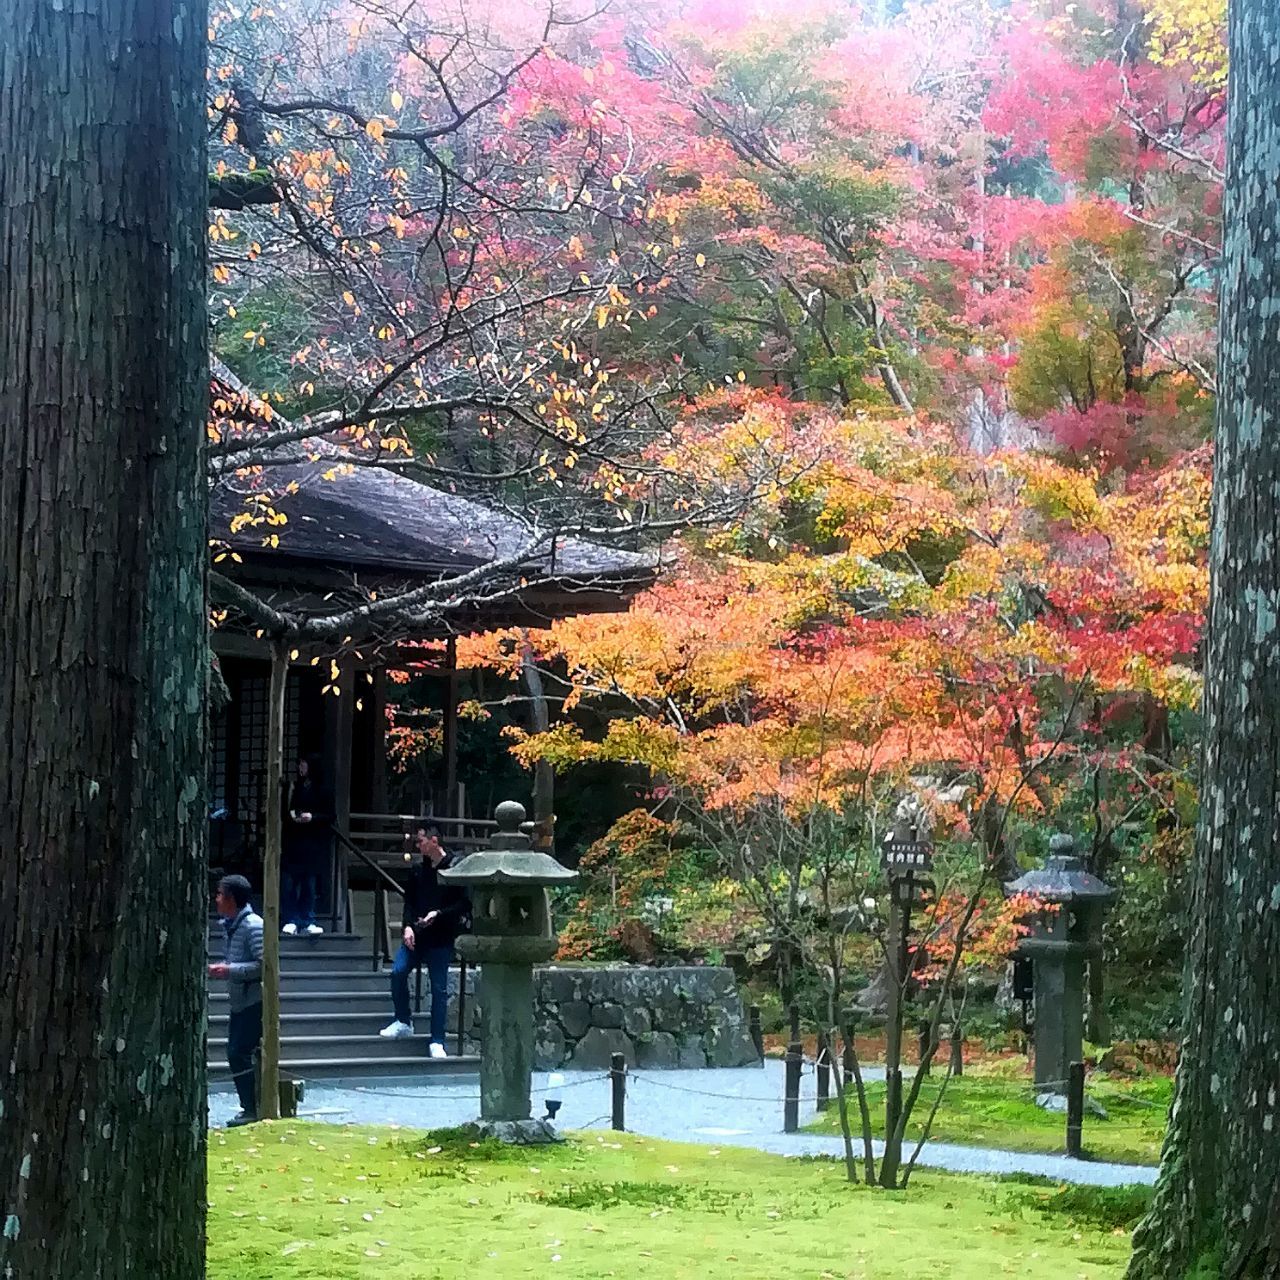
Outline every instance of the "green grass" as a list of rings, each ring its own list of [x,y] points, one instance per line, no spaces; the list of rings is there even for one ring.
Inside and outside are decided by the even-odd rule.
[[[1081,1192],[1045,1184],[918,1173],[905,1194],[848,1186],[840,1163],[822,1160],[798,1161],[746,1151],[671,1144],[627,1135],[583,1135],[554,1148],[508,1149],[489,1143],[474,1147],[465,1136],[280,1122],[210,1136],[209,1277],[215,1280],[452,1280],[456,1277],[662,1278],[898,1280],[928,1274],[971,1280],[1008,1276],[1098,1280],[1121,1275],[1128,1252],[1128,1232],[1141,1207],[1130,1192]]]
[[[934,1141],[1038,1153],[1062,1153],[1065,1146],[1065,1115],[1036,1107],[1031,1082],[1024,1077],[1011,1078],[997,1074],[968,1073],[950,1081],[929,1133]],[[1109,1161],[1153,1165],[1158,1164],[1173,1084],[1168,1077],[1152,1076],[1138,1080],[1112,1079],[1096,1074],[1086,1084],[1086,1094],[1099,1102],[1107,1113],[1107,1119],[1086,1112],[1083,1128],[1085,1154]],[[936,1073],[925,1083],[908,1127],[908,1140],[914,1143],[920,1136],[943,1077]],[[883,1083],[868,1083],[867,1092],[875,1136],[882,1136],[885,1089]],[[840,1123],[834,1100],[829,1110],[818,1116],[808,1127],[814,1132],[839,1133]],[[854,1093],[850,1092],[850,1119],[856,1139],[860,1134],[860,1115]],[[910,1067],[903,1091],[909,1091]]]

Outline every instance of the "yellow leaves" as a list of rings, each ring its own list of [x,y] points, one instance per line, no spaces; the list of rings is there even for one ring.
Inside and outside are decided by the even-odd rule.
[[[354,307],[356,304],[356,300],[354,294],[349,290],[345,290],[342,295],[343,301],[349,306]]]
[[[576,233],[570,237],[568,244],[568,249],[574,259],[581,260],[585,257],[585,248],[582,240]]]
[[[698,268],[704,267],[706,263],[706,256],[700,252],[695,255],[695,263]]]
[[[1223,90],[1227,80],[1226,0],[1148,0],[1147,10],[1148,36],[1151,60],[1157,64],[1187,67],[1196,83],[1213,90]]]
[[[1021,478],[1025,483],[1022,495],[1022,501],[1052,520],[1069,520],[1081,530],[1091,529],[1105,533],[1106,512],[1098,492],[1096,472],[1080,470],[1057,463],[1040,454],[1010,454],[1004,458],[1004,464],[1010,474]]]
[[[596,320],[597,328],[602,330],[606,327],[609,321],[610,312],[608,307],[599,305],[596,309]]]
[[[212,270],[213,279],[217,284],[224,285],[229,284],[231,277],[231,273],[227,266],[220,264],[215,264]]]
[[[391,104],[394,110],[399,111],[403,108],[404,102],[403,95],[397,90],[393,90],[390,96]]]
[[[375,117],[369,120],[365,126],[365,133],[374,141],[378,143],[383,143],[386,125],[383,121]]]

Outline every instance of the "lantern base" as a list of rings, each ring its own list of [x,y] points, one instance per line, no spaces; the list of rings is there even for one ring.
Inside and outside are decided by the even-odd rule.
[[[552,1124],[544,1119],[526,1119],[520,1120],[476,1121],[472,1127],[479,1138],[491,1138],[509,1145],[524,1146],[545,1145],[564,1141]]]
[[[1038,1093],[1035,1099],[1036,1105],[1040,1108],[1049,1112],[1066,1114],[1068,1107],[1068,1102],[1065,1094],[1050,1091]],[[1109,1115],[1103,1106],[1086,1093],[1084,1097],[1084,1110],[1086,1114],[1104,1120],[1109,1119]]]

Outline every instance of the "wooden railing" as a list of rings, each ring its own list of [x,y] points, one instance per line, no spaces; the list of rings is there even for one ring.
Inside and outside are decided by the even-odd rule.
[[[391,871],[402,871],[410,865],[416,854],[412,838],[424,821],[436,826],[441,830],[442,842],[447,849],[464,855],[485,846],[491,833],[496,829],[496,823],[489,819],[455,818],[369,813],[351,813],[349,839],[376,867]]]

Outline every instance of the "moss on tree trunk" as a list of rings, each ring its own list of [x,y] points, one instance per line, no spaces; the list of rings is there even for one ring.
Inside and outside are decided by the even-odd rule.
[[[1220,328],[1218,417],[1211,558],[1212,582],[1206,676],[1202,803],[1197,842],[1185,1037],[1169,1132],[1153,1210],[1137,1232],[1129,1280],[1170,1280],[1190,1276],[1256,1277],[1280,1275],[1280,1073],[1280,688],[1280,252],[1280,11],[1273,0],[1233,0],[1230,10],[1229,163]]]
[[[200,459],[208,397],[203,286],[206,182],[203,108],[206,14],[200,0],[105,0],[90,3],[8,0],[0,46],[0,736],[0,1275],[18,1280],[83,1277],[179,1280],[204,1274],[204,944],[207,904],[204,858],[203,697],[206,675],[204,584],[206,494]]]

